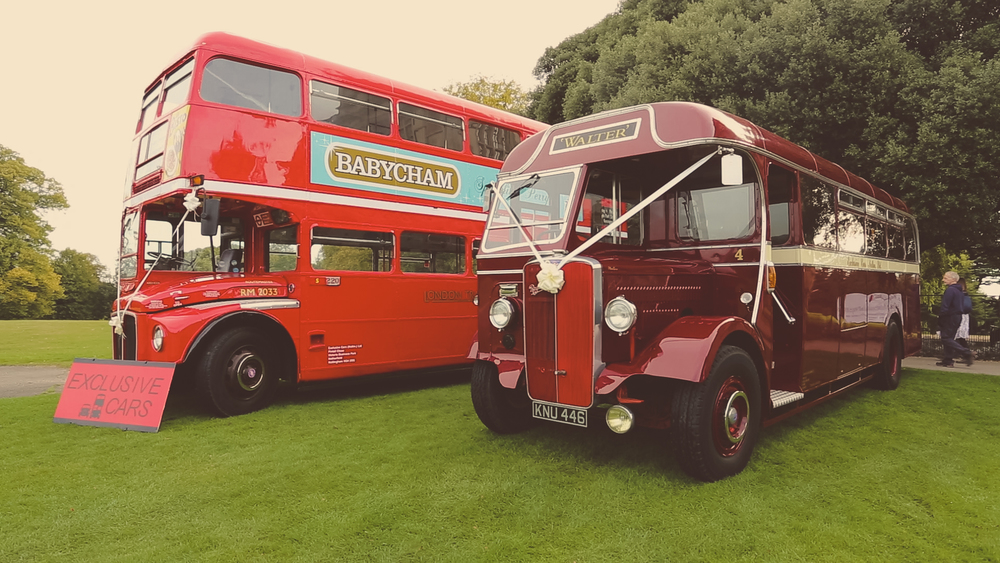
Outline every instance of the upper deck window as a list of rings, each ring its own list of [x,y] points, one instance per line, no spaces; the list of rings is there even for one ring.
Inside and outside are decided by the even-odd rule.
[[[164,81],[164,99],[162,107],[159,114],[162,115],[181,105],[188,99],[193,71],[194,65],[194,59],[191,59],[180,67],[169,74]]]
[[[311,114],[313,119],[352,129],[389,136],[391,129],[391,103],[390,99],[348,88],[317,81],[311,81]]]
[[[290,116],[300,116],[302,112],[301,80],[293,73],[271,69],[226,59],[219,58],[211,61],[206,65],[200,91],[201,97],[207,101],[272,113]]]
[[[399,109],[399,125],[400,135],[404,139],[442,148],[458,151],[463,150],[464,136],[464,126],[461,118],[400,102],[398,105]]]
[[[139,121],[137,127],[137,133],[142,130],[147,125],[153,122],[156,116],[161,90],[162,83],[158,82],[143,98]]]
[[[469,125],[470,133],[470,146],[472,154],[498,160],[504,160],[509,154],[521,141],[521,135],[517,131],[470,119]]]
[[[163,155],[166,143],[167,127],[167,123],[163,123],[142,137],[140,141],[139,151],[137,157],[135,181],[155,171],[162,169],[163,165]]]

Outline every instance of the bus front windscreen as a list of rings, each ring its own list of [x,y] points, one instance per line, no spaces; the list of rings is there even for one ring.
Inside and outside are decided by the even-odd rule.
[[[504,201],[498,201],[498,196],[494,195],[483,244],[483,251],[492,252],[526,246],[525,235],[534,243],[552,242],[561,239],[565,231],[567,213],[580,172],[580,168],[523,176],[503,181],[497,191]]]

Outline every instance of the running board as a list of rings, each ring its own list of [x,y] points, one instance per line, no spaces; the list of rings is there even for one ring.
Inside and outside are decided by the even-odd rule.
[[[805,397],[804,393],[787,391],[773,390],[769,393],[773,408],[777,408],[797,401],[802,399]]]

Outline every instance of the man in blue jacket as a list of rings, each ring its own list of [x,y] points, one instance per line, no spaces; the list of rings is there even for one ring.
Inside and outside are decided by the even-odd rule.
[[[955,340],[956,334],[961,322],[961,317],[964,311],[964,295],[961,289],[957,284],[959,277],[956,272],[948,271],[943,275],[942,280],[946,287],[939,313],[939,323],[940,333],[944,346],[944,358],[937,365],[947,367],[954,367],[954,358],[959,357],[971,366],[974,360],[974,353],[969,349],[963,346]]]

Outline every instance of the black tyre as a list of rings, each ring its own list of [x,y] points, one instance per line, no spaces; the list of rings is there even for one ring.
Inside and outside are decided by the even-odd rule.
[[[477,360],[473,366],[471,378],[471,393],[474,409],[484,425],[494,432],[501,434],[510,434],[523,431],[536,424],[531,415],[531,404],[525,391],[520,387],[513,389],[504,388],[500,383],[497,367],[491,362]]]
[[[679,386],[673,397],[671,435],[676,459],[683,470],[691,476],[702,481],[711,482],[740,473],[749,462],[759,434],[761,418],[760,383],[755,365],[750,357],[743,349],[733,346],[721,346],[707,379],[700,383],[685,383]]]
[[[278,356],[273,343],[269,343],[266,337],[247,328],[237,328],[224,333],[208,345],[195,368],[195,381],[198,392],[209,407],[222,416],[235,416],[259,410],[269,405],[273,399],[279,378]]]
[[[899,326],[896,322],[890,322],[886,331],[881,363],[872,382],[874,387],[884,390],[895,390],[900,383],[901,365],[903,356],[902,335]]]

